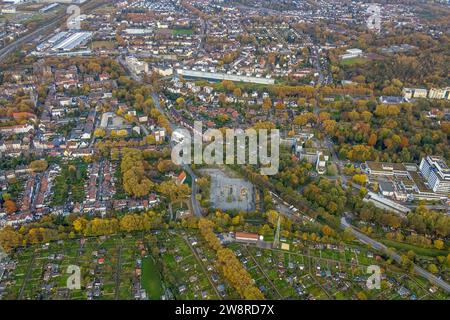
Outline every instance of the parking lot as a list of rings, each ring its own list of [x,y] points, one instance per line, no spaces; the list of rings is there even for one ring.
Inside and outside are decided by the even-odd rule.
[[[252,184],[244,180],[240,179],[223,177],[224,176],[213,175],[211,179],[211,203],[213,207],[225,210],[254,211],[255,209],[255,199],[254,188]]]

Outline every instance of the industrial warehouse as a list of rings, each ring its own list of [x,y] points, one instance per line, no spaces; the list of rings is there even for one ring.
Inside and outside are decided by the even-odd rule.
[[[39,44],[36,48],[36,55],[54,54],[63,53],[69,52],[87,43],[92,37],[93,33],[89,31],[62,31],[49,38],[45,41]]]

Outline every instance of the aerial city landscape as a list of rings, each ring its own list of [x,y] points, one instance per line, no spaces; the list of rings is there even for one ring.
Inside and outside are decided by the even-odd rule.
[[[0,0],[0,300],[450,300],[450,1],[248,0]]]

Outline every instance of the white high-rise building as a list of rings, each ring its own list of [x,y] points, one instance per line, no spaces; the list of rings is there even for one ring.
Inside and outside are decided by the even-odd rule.
[[[426,158],[422,158],[420,165],[420,170],[422,174],[425,178],[429,186],[434,192],[439,193],[443,193],[447,194],[450,193],[450,170],[445,161],[442,157],[436,156],[427,156]]]

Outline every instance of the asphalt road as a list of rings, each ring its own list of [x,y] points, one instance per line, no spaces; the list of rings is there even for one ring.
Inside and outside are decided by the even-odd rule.
[[[352,226],[351,226],[343,216],[341,219],[341,226],[345,229],[349,228],[354,236],[359,240],[364,243],[369,245],[375,249],[384,253],[389,256],[398,263],[401,264],[401,256],[389,249],[384,245],[376,241],[362,233],[358,231]],[[419,275],[423,277],[433,284],[440,287],[446,291],[446,292],[450,292],[450,286],[448,283],[432,274],[424,269],[414,264],[414,272]]]

